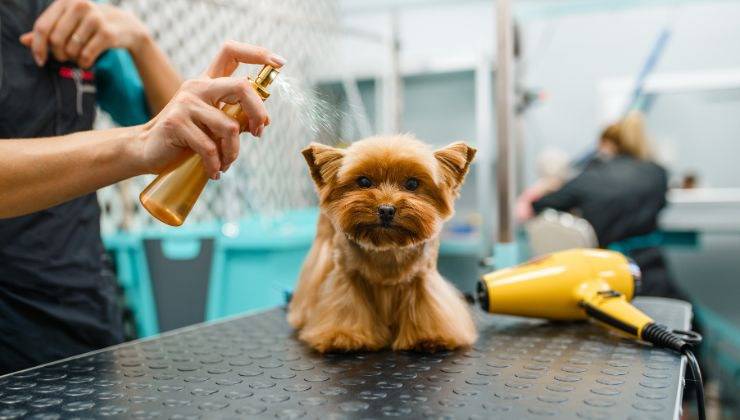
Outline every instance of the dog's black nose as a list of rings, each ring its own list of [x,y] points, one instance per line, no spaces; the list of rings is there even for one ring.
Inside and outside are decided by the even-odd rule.
[[[396,210],[394,206],[385,204],[378,207],[378,213],[379,217],[383,223],[387,223],[393,220]]]

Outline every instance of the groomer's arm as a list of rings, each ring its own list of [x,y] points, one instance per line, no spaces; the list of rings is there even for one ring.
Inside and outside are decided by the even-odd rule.
[[[237,157],[239,149],[239,124],[213,105],[223,103],[240,104],[247,119],[245,128],[256,136],[260,136],[269,119],[262,100],[250,84],[247,78],[229,77],[239,63],[270,64],[279,67],[267,50],[246,44],[230,42],[225,44],[208,69],[201,77],[184,82],[173,98],[158,115],[145,125],[123,128],[83,132],[57,137],[0,141],[0,218],[17,216],[46,208],[133,176],[146,173],[159,173],[187,157],[192,149],[202,157],[206,171],[212,179],[217,179]]]
[[[117,129],[81,132],[60,137],[0,141],[0,218],[17,216],[47,208],[126,178],[149,172],[142,162],[140,144],[144,137],[144,127],[138,126]]]
[[[165,54],[158,46],[147,30],[145,31],[136,45],[129,49],[142,81],[151,113],[155,115],[160,112],[177,90],[182,82],[180,75],[175,69]]]
[[[544,210],[550,208],[560,211],[569,211],[579,205],[582,194],[583,174],[582,174],[564,185],[558,190],[550,193],[532,202],[532,207],[535,214],[538,214]]]
[[[244,78],[223,77],[215,79],[203,78],[186,81],[170,103],[154,118],[146,124],[132,127],[83,132],[57,137],[0,141],[0,217],[12,217],[49,207],[133,176],[148,173],[158,173],[188,156],[188,151],[193,150],[202,156],[207,173],[213,179],[218,179],[221,171],[226,169],[237,157],[239,145],[239,124],[211,104],[225,101],[240,104],[252,114],[267,117],[263,107],[250,96],[257,95]]]

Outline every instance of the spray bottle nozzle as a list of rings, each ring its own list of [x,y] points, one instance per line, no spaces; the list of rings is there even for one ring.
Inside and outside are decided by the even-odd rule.
[[[252,80],[254,87],[263,100],[267,99],[271,95],[267,90],[267,88],[275,79],[279,73],[279,71],[273,67],[269,65],[264,65],[258,74],[255,79]]]

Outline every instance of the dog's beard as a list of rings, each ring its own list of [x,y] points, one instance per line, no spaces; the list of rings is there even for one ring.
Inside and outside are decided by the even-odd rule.
[[[405,247],[414,245],[425,241],[425,238],[420,237],[417,233],[397,224],[368,223],[364,223],[353,226],[348,235],[351,240],[367,247],[377,248],[381,249],[395,247]]]
[[[438,234],[440,223],[437,217],[426,215],[421,216],[412,214],[406,209],[401,208],[399,212],[392,222],[385,223],[381,222],[376,215],[371,215],[361,209],[356,210],[350,209],[344,215],[344,219],[340,224],[340,228],[350,240],[366,248],[377,249],[402,248],[417,245],[429,240]]]

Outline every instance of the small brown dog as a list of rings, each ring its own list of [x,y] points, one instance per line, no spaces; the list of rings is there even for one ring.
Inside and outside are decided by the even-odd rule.
[[[459,292],[438,273],[436,266],[442,223],[453,215],[453,204],[476,150],[459,141],[436,151],[411,136],[370,137],[357,142],[344,150],[314,143],[303,151],[319,193],[321,212],[315,241],[302,269],[298,286],[290,304],[288,319],[291,325],[300,331],[299,338],[321,352],[333,351],[376,350],[390,346],[396,350],[425,350],[450,349],[471,345],[478,336],[467,305]]]

